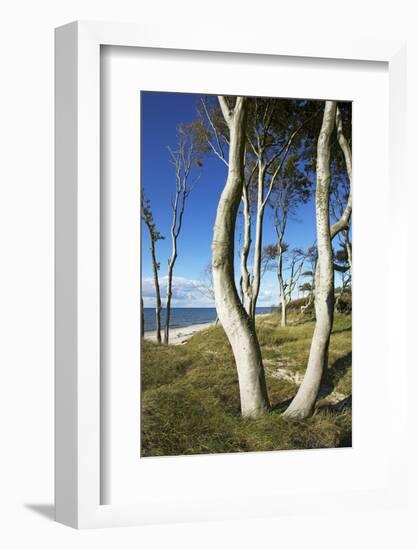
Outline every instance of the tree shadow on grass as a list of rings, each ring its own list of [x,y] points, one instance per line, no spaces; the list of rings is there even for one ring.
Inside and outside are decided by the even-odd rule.
[[[291,398],[284,400],[286,401],[281,401],[273,405],[271,405],[271,411],[273,411],[281,414],[285,411],[292,401],[295,396],[295,393]]]
[[[320,411],[325,411],[333,413],[341,413],[343,410],[348,409],[352,409],[352,395],[350,395],[339,401],[338,402],[330,404],[326,404],[320,407]]]
[[[318,399],[322,399],[326,397],[332,393],[335,389],[338,383],[345,374],[352,364],[352,352],[349,352],[335,361],[332,367],[328,368],[324,374],[319,394]]]
[[[318,400],[328,397],[335,389],[340,380],[351,366],[352,362],[352,352],[349,352],[335,361],[332,367],[328,369],[324,375],[320,390],[318,397]],[[320,408],[320,410],[326,409],[332,412],[339,412],[345,408],[352,406],[352,396],[350,395],[337,403],[330,405],[330,404]],[[271,406],[271,410],[280,413],[284,412],[296,395],[296,393],[292,397],[284,401],[279,402]]]
[[[337,334],[343,333],[346,332],[350,332],[352,331],[352,327],[348,327],[346,328],[336,329],[332,331],[332,335]]]

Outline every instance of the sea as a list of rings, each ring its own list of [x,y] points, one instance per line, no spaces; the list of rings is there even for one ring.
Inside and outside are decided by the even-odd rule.
[[[174,328],[185,327],[198,324],[211,323],[216,320],[216,308],[171,308],[170,328]],[[144,319],[145,331],[156,331],[155,309],[153,308],[144,308]],[[270,313],[274,310],[272,307],[259,307],[255,309],[257,314]],[[165,323],[165,308],[161,312],[161,326],[164,327]]]

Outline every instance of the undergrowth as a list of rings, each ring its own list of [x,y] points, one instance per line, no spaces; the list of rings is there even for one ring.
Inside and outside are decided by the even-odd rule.
[[[142,341],[141,381],[142,397],[141,431],[142,435],[141,456],[155,456],[248,451],[327,448],[351,446],[351,315],[336,314],[329,352],[329,365],[322,383],[322,389],[313,417],[302,421],[287,420],[280,415],[294,396],[306,367],[314,324],[313,320],[301,321],[296,315],[290,316],[289,327],[279,327],[279,313],[258,317],[256,323],[265,368],[271,411],[257,419],[243,419],[240,415],[238,382],[232,352],[221,326],[212,326],[194,335],[186,344],[179,346],[158,345],[148,341]]]

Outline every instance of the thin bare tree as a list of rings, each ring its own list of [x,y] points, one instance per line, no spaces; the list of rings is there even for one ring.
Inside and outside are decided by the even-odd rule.
[[[157,230],[154,220],[149,199],[146,198],[144,192],[142,192],[141,201],[141,213],[142,219],[149,231],[150,243],[150,250],[152,262],[155,292],[156,337],[158,343],[161,343],[161,300],[159,280],[158,273],[160,266],[156,256],[156,242],[165,238]],[[142,302],[142,327],[144,332],[143,303],[143,299]]]
[[[243,97],[236,97],[233,107],[223,95],[218,97],[219,102],[224,119],[228,127],[230,137],[227,179],[217,209],[212,245],[212,262],[213,282],[217,312],[233,351],[238,375],[242,416],[255,418],[268,410],[269,406],[265,377],[260,348],[253,322],[241,304],[235,284],[234,267],[234,246],[236,219],[244,185],[244,163],[247,108],[247,99]]]
[[[169,344],[169,336],[171,308],[173,276],[174,268],[178,255],[178,239],[180,235],[183,224],[183,219],[187,201],[190,194],[199,178],[199,175],[193,178],[191,177],[193,168],[202,166],[199,153],[196,150],[189,126],[181,124],[178,128],[178,141],[176,150],[169,148],[170,160],[175,169],[175,193],[171,201],[172,213],[172,220],[170,233],[171,237],[171,255],[168,261],[167,284],[165,314],[164,344]]]
[[[287,244],[280,239],[277,244],[266,245],[263,249],[263,258],[262,262],[266,271],[272,269],[276,272],[278,280],[280,295],[281,321],[281,326],[286,326],[287,322],[287,307],[290,303],[292,299],[292,295],[302,274],[302,270],[307,256],[302,250],[297,248],[290,250]]]

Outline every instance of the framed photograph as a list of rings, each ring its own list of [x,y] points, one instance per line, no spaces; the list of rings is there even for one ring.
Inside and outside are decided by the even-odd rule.
[[[406,498],[405,439],[406,348],[405,299],[395,282],[404,276],[406,249],[397,245],[404,228],[405,45],[394,41],[328,42],[248,35],[243,31],[214,34],[208,29],[195,29],[185,36],[170,28],[76,22],[56,29],[56,520],[76,528],[265,516],[340,508],[347,510],[402,506]]]

